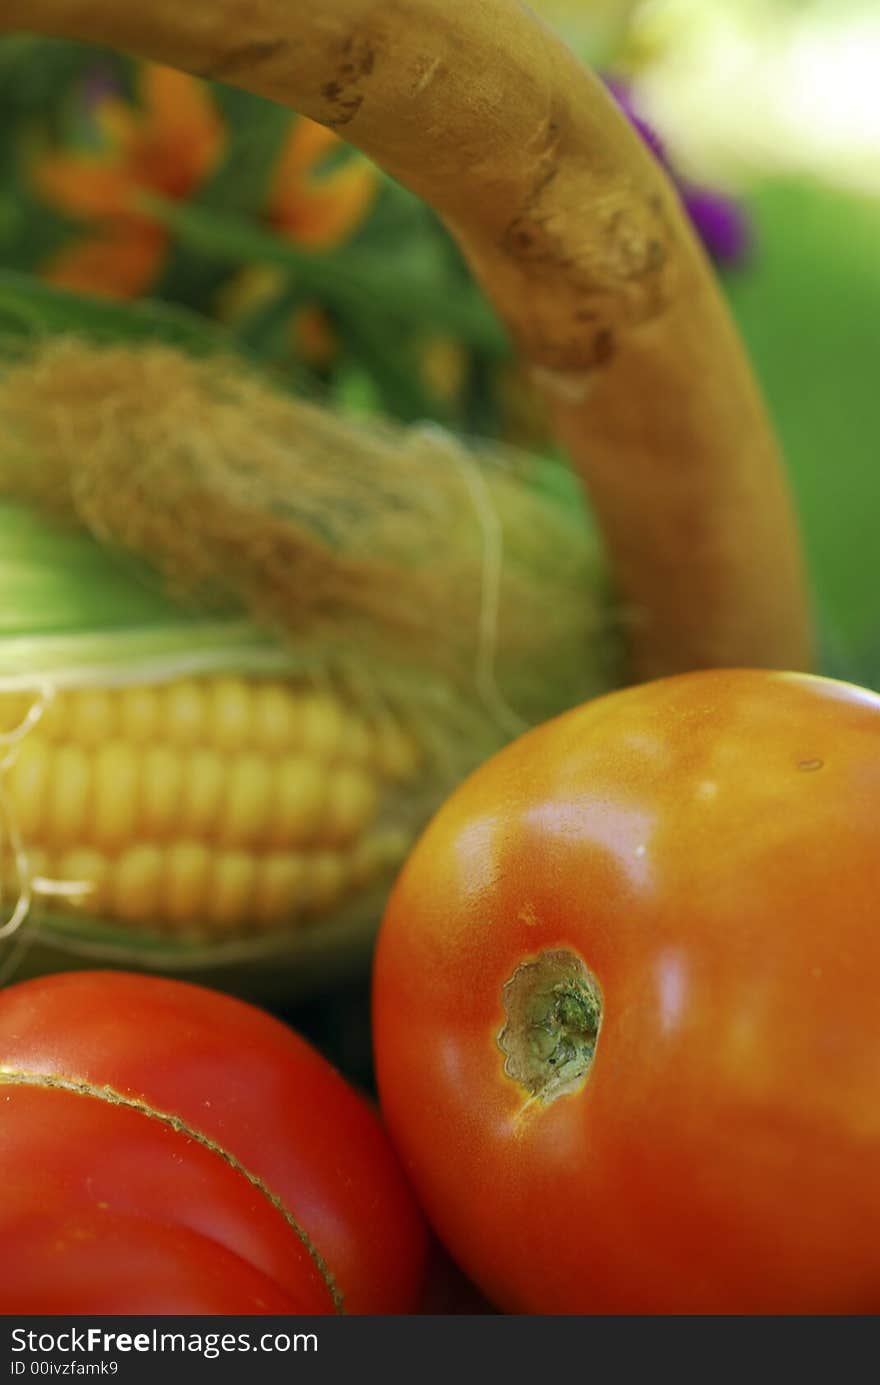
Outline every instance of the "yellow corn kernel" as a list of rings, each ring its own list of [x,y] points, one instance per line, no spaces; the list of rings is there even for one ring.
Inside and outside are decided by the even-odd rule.
[[[262,858],[259,866],[252,907],[253,917],[259,923],[269,923],[292,920],[301,911],[304,895],[307,867],[304,856],[292,853],[271,853]]]
[[[0,694],[0,736],[8,735],[17,730],[25,720],[32,705],[38,698],[38,694],[13,693],[7,692]]]
[[[85,824],[87,820],[92,783],[92,757],[78,745],[64,744],[54,750],[47,796],[44,837],[55,846],[68,846],[82,840]]]
[[[206,920],[217,928],[225,930],[248,921],[255,893],[257,866],[256,859],[252,854],[241,851],[215,853],[212,864],[210,887],[205,910]]]
[[[254,742],[257,749],[273,754],[281,753],[290,749],[295,743],[298,701],[290,691],[278,683],[267,682],[257,685],[254,694],[255,733]]]
[[[11,904],[15,901],[25,887],[29,885],[32,895],[38,896],[42,893],[41,884],[50,862],[49,853],[44,850],[29,848],[18,853],[7,851],[0,855],[0,907],[4,920],[8,915]]]
[[[218,678],[211,681],[213,685],[210,690],[208,715],[206,721],[207,739],[216,749],[236,750],[244,747],[247,743],[254,708],[250,690],[243,680],[231,678]]]
[[[353,767],[341,766],[327,773],[327,805],[325,811],[321,839],[325,844],[340,845],[350,842],[361,833],[374,816],[378,805],[378,798],[375,780],[363,771]]]
[[[138,824],[140,757],[132,747],[121,741],[111,741],[96,750],[94,765],[94,790],[89,824],[92,843],[107,848],[114,848],[125,844],[133,837]]]
[[[315,837],[320,828],[327,793],[326,774],[315,759],[306,756],[288,755],[277,766],[277,775],[268,827],[268,845],[275,847],[291,847],[304,845]]]
[[[44,874],[53,881],[68,886],[80,886],[76,891],[67,891],[55,900],[56,906],[62,902],[68,907],[91,913],[98,913],[106,909],[108,902],[107,886],[110,866],[107,856],[96,849],[79,847],[66,851],[47,864]]]
[[[205,906],[210,885],[212,860],[210,850],[202,844],[191,842],[181,842],[172,845],[167,849],[165,860],[165,877],[163,883],[161,906],[161,917],[176,926],[196,923],[206,918]]]
[[[130,922],[151,921],[157,917],[160,903],[164,865],[163,855],[159,847],[148,844],[140,844],[123,851],[116,862],[111,874],[109,905],[114,917]]]
[[[301,701],[299,727],[300,742],[306,752],[325,760],[330,760],[338,754],[343,744],[346,722],[345,714],[337,698],[325,693],[316,693],[305,696]]]
[[[120,726],[122,738],[139,742],[149,742],[159,734],[161,707],[159,690],[151,686],[135,686],[121,689],[119,694],[120,702]]]
[[[225,788],[217,830],[217,839],[221,845],[246,846],[258,842],[266,833],[272,802],[272,765],[266,757],[254,752],[242,752],[232,758]]]
[[[183,789],[183,759],[178,751],[162,745],[155,745],[144,751],[142,759],[140,802],[136,809],[140,831],[147,835],[162,838],[172,835],[178,823]]]
[[[18,747],[9,771],[9,788],[12,817],[25,845],[33,840],[39,843],[42,839],[42,832],[52,756],[48,745],[40,738],[32,736],[24,738]]]
[[[69,714],[68,736],[73,742],[87,747],[99,746],[118,736],[117,706],[110,692],[98,689],[86,689],[73,693]]]
[[[176,831],[180,836],[206,840],[212,835],[221,810],[223,790],[226,779],[226,758],[214,750],[198,748],[185,757],[183,768],[183,780]]]
[[[206,700],[202,689],[194,680],[186,679],[172,685],[166,689],[162,711],[161,736],[175,745],[189,746],[198,743],[203,737],[206,719]]]
[[[312,852],[307,858],[307,875],[305,885],[305,902],[308,913],[313,914],[324,912],[337,902],[345,891],[349,877],[345,859],[341,853],[328,851]]]
[[[32,883],[43,879],[48,875],[50,859],[49,853],[45,849],[28,847],[24,852],[23,857],[24,863],[23,867]]]
[[[70,731],[70,716],[72,705],[72,693],[58,691],[46,697],[36,729],[41,738],[58,744],[68,738]],[[32,700],[38,700],[39,694],[34,693]]]

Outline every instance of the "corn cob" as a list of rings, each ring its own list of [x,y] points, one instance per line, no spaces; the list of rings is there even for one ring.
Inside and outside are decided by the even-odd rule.
[[[41,707],[28,693],[0,693],[0,735],[7,743],[4,790],[8,817],[20,844],[18,861],[7,850],[3,870],[9,881],[23,862],[33,896],[63,911],[81,912],[176,937],[216,939],[281,928],[297,920],[321,917],[401,862],[408,843],[405,832],[380,821],[381,791],[416,777],[420,756],[416,739],[388,715],[367,718],[340,694],[296,682],[217,675],[157,685],[60,690]]]
[[[77,337],[49,338],[38,346],[11,350],[0,385],[0,977],[83,959],[182,971],[216,984],[289,994],[365,961],[387,887],[416,833],[452,785],[517,731],[608,686],[617,653],[599,577],[599,560],[566,473],[553,463],[463,447],[443,433],[354,424],[275,390],[251,370],[219,357],[192,359],[166,346],[95,346]]]

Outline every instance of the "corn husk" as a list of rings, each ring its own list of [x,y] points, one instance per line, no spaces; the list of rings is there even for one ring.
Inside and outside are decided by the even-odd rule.
[[[64,334],[9,348],[0,383],[0,694],[28,692],[36,712],[60,690],[157,683],[217,673],[288,679],[340,693],[369,718],[393,717],[420,746],[419,772],[383,791],[382,818],[412,836],[459,779],[516,733],[611,686],[615,652],[596,547],[566,474],[558,465],[486,447],[468,447],[435,427],[403,428],[342,418],[286,393],[244,363],[214,353],[198,359],[164,343],[98,344]],[[392,873],[320,919],[293,920],[257,937],[247,923],[218,939],[197,922],[176,934],[63,909],[27,888],[27,842],[19,842],[7,808],[5,831],[16,846],[17,869],[3,882],[7,943],[21,968],[48,946],[82,959],[186,970],[277,968],[282,957],[292,978],[313,976],[326,958],[353,958],[367,947]],[[23,724],[6,743],[0,787],[29,728]]]

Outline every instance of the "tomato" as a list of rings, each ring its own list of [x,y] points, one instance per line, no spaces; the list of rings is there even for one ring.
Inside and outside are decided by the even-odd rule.
[[[246,1003],[182,982],[105,972],[56,975],[11,987],[0,995],[0,1260],[16,1268],[0,1285],[0,1311],[7,1313],[388,1313],[412,1311],[418,1304],[426,1249],[425,1228],[387,1137],[372,1109],[317,1052],[284,1025]]]
[[[531,731],[476,771],[440,810],[411,855],[392,894],[380,932],[374,980],[374,1039],[383,1112],[427,1214],[456,1261],[506,1311],[550,1313],[878,1312],[880,1297],[880,697],[831,680],[767,672],[719,671],[677,677],[611,694]]]

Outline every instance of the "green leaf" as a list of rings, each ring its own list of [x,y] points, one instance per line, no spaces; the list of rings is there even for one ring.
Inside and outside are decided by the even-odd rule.
[[[18,501],[0,498],[0,686],[30,686],[43,678],[80,680],[136,677],[138,670],[190,671],[229,668],[275,671],[293,666],[296,656],[251,622],[237,617],[210,616],[178,603],[165,591],[160,576],[145,563],[106,547],[85,531],[58,525]]]
[[[75,632],[83,628],[164,623],[177,619],[185,621],[192,618],[162,592],[157,574],[135,560],[112,554],[87,533],[52,523],[19,502],[0,499],[0,635]]]

